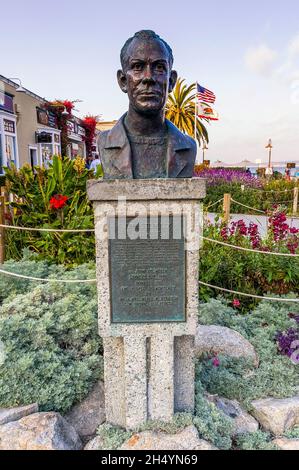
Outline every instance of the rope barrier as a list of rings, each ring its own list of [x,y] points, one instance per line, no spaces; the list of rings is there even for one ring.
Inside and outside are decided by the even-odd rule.
[[[231,202],[233,202],[248,209],[256,211],[261,213],[266,214],[266,211],[261,210],[245,205],[237,201],[232,198],[231,197]]]
[[[217,201],[211,204],[204,209],[207,210],[212,207],[218,204],[223,201],[224,198],[222,198]]]
[[[282,256],[291,257],[299,257],[299,254],[286,253],[274,252],[265,251],[256,249],[252,249],[231,244],[223,242],[219,240],[213,239],[199,235],[200,238],[204,240],[218,244],[225,246],[243,251],[265,254],[270,255]]]
[[[0,269],[0,273],[10,276],[35,281],[51,282],[68,283],[87,283],[96,282],[96,279],[86,279],[82,280],[78,279],[62,279],[40,278],[29,276],[27,276],[15,273],[10,272]]]
[[[216,286],[206,283],[202,281],[199,281],[199,284],[208,287],[218,290],[238,295],[243,296],[260,299],[265,300],[273,301],[286,302],[299,302],[299,298],[297,299],[292,299],[275,297],[261,296],[258,295],[245,293],[228,289]]]
[[[0,224],[0,227],[3,228],[8,229],[12,229],[28,231],[50,232],[59,232],[74,233],[91,232],[95,232],[95,229],[54,229],[48,228],[50,229],[44,228],[38,228],[19,226]]]
[[[265,193],[278,193],[293,192],[294,188],[293,189],[277,190],[265,190],[257,188],[253,188],[248,186],[245,186],[245,188],[253,191],[257,191]]]

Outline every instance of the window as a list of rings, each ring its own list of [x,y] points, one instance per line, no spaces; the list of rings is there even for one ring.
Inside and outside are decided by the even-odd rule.
[[[11,167],[12,163],[18,167],[18,160],[17,137],[16,133],[17,131],[16,126],[16,122],[13,116],[12,117],[8,116],[6,111],[2,112],[0,111],[0,174],[4,173],[3,167]]]
[[[0,174],[4,173],[3,172],[3,162],[2,147],[2,136],[0,133]]]
[[[52,164],[52,159],[53,155],[58,155],[61,153],[60,140],[60,134],[53,132],[44,128],[37,130],[36,137],[36,143],[38,143],[38,149],[41,165],[48,167],[51,162]]]
[[[12,121],[5,119],[4,120],[4,131],[10,133],[14,134],[15,132],[15,123]]]
[[[5,135],[5,146],[6,156],[7,166],[10,167],[11,167],[11,163],[14,163],[15,165],[16,158],[15,139],[15,137],[7,135]]]
[[[0,92],[0,109],[3,110],[4,110],[10,113],[13,113],[13,96],[8,94],[1,91]]]

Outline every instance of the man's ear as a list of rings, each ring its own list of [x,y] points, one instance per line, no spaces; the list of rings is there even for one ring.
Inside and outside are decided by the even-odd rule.
[[[174,70],[172,70],[170,74],[169,85],[169,93],[172,92],[173,89],[176,83],[178,75],[176,71]]]
[[[127,82],[125,74],[122,70],[118,70],[117,73],[117,77],[118,83],[121,89],[124,93],[127,93]]]

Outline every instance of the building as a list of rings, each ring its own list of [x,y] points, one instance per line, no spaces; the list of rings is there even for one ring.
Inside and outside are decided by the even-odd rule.
[[[109,130],[117,123],[117,120],[112,120],[114,121],[99,121],[96,126],[97,130],[101,132]]]
[[[29,163],[32,165],[45,164],[47,160],[51,158],[51,155],[61,153],[60,138],[60,131],[57,127],[56,122],[55,115],[45,109],[46,100],[9,79],[0,74],[0,138],[1,142],[0,149],[1,168],[0,173],[3,174],[3,167],[10,166],[13,162],[18,168],[25,163]]]
[[[84,139],[86,135],[85,129],[82,125],[82,120],[74,116],[72,116],[71,119],[67,119],[67,124],[68,144],[67,146],[66,155],[71,158],[76,158],[74,157],[80,156],[86,159],[86,147]]]
[[[62,128],[59,128],[56,109],[45,99],[19,85],[13,80],[0,75],[0,174],[4,173],[4,167],[14,164],[19,168],[28,162],[31,166],[38,165],[47,165],[51,160],[53,155],[62,154],[61,146]],[[86,158],[86,146],[85,141],[86,131],[81,119],[68,113],[66,109],[62,114],[63,119],[66,123],[67,135],[66,155],[73,159],[78,155]]]

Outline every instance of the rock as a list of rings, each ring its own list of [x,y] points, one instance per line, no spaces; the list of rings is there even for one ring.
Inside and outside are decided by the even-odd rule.
[[[82,448],[82,443],[76,431],[59,413],[50,412],[32,414],[17,421],[11,422],[0,426],[0,450],[78,450]]]
[[[269,398],[252,401],[252,405],[253,409],[252,414],[260,423],[263,428],[269,431],[276,436],[282,435],[286,430],[290,429],[299,424],[299,396],[295,397],[281,399]]]
[[[259,362],[257,354],[252,344],[239,333],[236,331],[226,327],[210,325],[198,325],[195,341],[195,352],[196,356],[200,356],[203,352],[209,352],[215,354],[221,354],[237,358],[242,357],[250,359],[254,361],[254,365],[257,367]]]
[[[218,449],[208,442],[199,438],[197,430],[194,426],[189,426],[182,431],[173,435],[157,432],[147,431],[135,434],[122,445],[118,450],[192,450],[216,450]]]
[[[82,402],[75,405],[64,417],[76,430],[80,436],[85,440],[94,435],[99,425],[101,425],[105,420],[104,386],[103,382],[99,381],[88,395]]]
[[[255,418],[241,408],[240,404],[235,400],[231,400],[221,397],[217,395],[211,395],[207,394],[206,397],[209,401],[214,403],[217,407],[222,412],[233,420],[234,428],[233,437],[241,434],[254,432],[258,430],[259,425]]]
[[[85,445],[84,450],[103,450],[103,442],[101,437],[100,436],[96,436]]]
[[[35,403],[29,405],[11,408],[4,408],[0,409],[0,425],[1,425],[14,421],[16,421],[24,417],[34,413],[38,412],[38,405],[39,404]]]
[[[299,439],[278,438],[277,438],[272,441],[276,446],[282,450],[295,450],[299,451]]]

